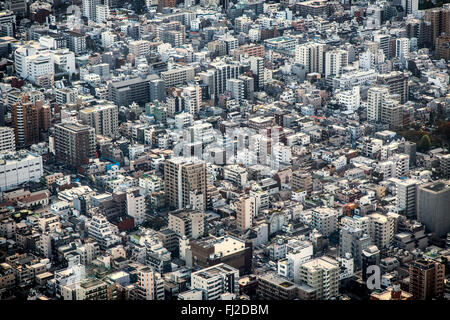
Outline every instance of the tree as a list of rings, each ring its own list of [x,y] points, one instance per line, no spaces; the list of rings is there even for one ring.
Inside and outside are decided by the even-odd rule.
[[[418,150],[423,152],[428,151],[431,147],[431,141],[429,136],[424,134],[417,144],[417,148]]]

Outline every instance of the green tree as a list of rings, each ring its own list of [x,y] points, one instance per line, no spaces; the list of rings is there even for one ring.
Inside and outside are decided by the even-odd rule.
[[[428,151],[431,147],[431,141],[429,136],[424,134],[417,144],[417,148],[418,150],[423,152]]]

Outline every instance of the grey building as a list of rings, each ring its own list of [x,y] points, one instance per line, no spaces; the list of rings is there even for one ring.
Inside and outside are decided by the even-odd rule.
[[[419,186],[418,191],[417,216],[418,220],[426,226],[427,231],[433,232],[435,237],[444,237],[450,229],[450,216],[449,212],[450,204],[450,181],[435,181]]]
[[[135,102],[140,105],[144,105],[149,102],[152,101],[151,92],[156,92],[160,93],[159,84],[153,85],[153,91],[150,84],[153,80],[159,79],[157,75],[150,75],[145,78],[138,77],[133,79],[117,82],[113,82],[109,84],[109,93],[110,97],[109,100],[113,101],[116,105],[121,106],[128,106]]]

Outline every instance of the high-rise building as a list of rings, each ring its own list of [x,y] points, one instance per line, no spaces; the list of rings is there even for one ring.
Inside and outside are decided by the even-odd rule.
[[[164,81],[166,88],[168,88],[172,86],[180,85],[194,80],[195,72],[194,68],[190,66],[184,66],[161,72],[161,77]]]
[[[387,215],[383,215],[379,213],[373,213],[368,215],[370,219],[369,232],[371,238],[374,244],[379,248],[385,248],[389,247],[392,243],[394,238],[395,230],[395,221],[393,217]]]
[[[202,291],[203,296],[203,300],[218,300],[223,293],[232,293],[238,296],[239,292],[238,280],[240,271],[226,264],[222,263],[211,267],[202,269],[191,274],[191,289],[198,289]]]
[[[260,91],[264,89],[264,75],[265,71],[264,62],[264,58],[257,56],[251,56],[249,60],[250,62],[250,68],[254,75],[254,88],[256,91]]]
[[[450,228],[450,216],[448,213],[450,206],[450,182],[442,180],[443,181],[436,181],[425,184],[418,187],[417,204],[417,219],[426,226],[428,232],[433,232],[435,237],[444,237]]]
[[[305,44],[301,44],[296,46],[295,51],[295,61],[300,63],[305,66],[306,73],[317,73],[324,74],[324,67],[323,63],[324,57],[324,45],[317,43],[307,43]],[[341,60],[342,55],[336,54],[339,56],[339,60]]]
[[[336,76],[341,75],[344,67],[348,66],[348,53],[346,50],[340,49],[333,49],[335,50],[327,51],[325,54],[325,77]]]
[[[378,43],[379,43],[379,48],[383,51],[386,58],[387,59],[389,59],[390,55],[390,37],[389,35],[381,34],[375,34],[374,37],[374,41]]]
[[[227,91],[231,92],[232,97],[239,103],[242,103],[244,99],[244,81],[239,79],[229,79],[226,81],[226,85]]]
[[[113,104],[106,104],[102,105],[97,105],[80,110],[79,115],[82,122],[87,125],[94,128],[97,135],[102,135],[110,137],[116,137],[118,133],[119,126],[118,125],[118,107]]]
[[[307,194],[310,195],[313,190],[312,177],[310,173],[306,172],[299,171],[295,171],[292,176],[291,185],[291,189],[294,191],[301,190],[299,189],[307,191]]]
[[[94,157],[95,147],[95,129],[88,126],[75,123],[68,122],[55,125],[54,138],[55,155],[57,160],[62,162],[69,166],[76,167],[86,162],[90,158]]]
[[[95,17],[95,21],[98,23],[102,23],[106,21],[108,19],[109,15],[109,9],[110,11],[108,4],[107,5],[108,0],[105,0],[106,3],[104,4],[97,4],[95,9],[96,11]]]
[[[135,78],[128,80],[117,82],[111,82],[109,85],[109,100],[114,102],[115,105],[119,106],[129,106],[134,102],[140,105],[144,105],[151,101],[151,96],[150,83],[151,81],[159,79],[157,75],[153,74],[148,76],[145,78]]]
[[[375,245],[370,245],[363,250],[362,251],[362,256],[361,254],[362,262],[362,280],[365,281],[368,279],[367,270],[369,266],[379,266],[381,257],[379,248]]]
[[[430,260],[420,259],[410,263],[409,270],[409,276],[410,280],[409,285],[409,291],[416,300],[426,300],[434,298],[441,297],[444,293],[445,270],[445,266],[441,263]]]
[[[340,233],[340,256],[344,258],[347,253],[351,254],[354,262],[354,266],[356,270],[361,269],[362,265],[362,253],[372,242],[368,234],[365,234],[362,229],[346,225],[341,228]]]
[[[256,216],[256,201],[254,197],[250,197],[246,196],[239,199],[236,203],[236,226],[238,230],[245,231],[252,227],[253,217]]]
[[[6,9],[11,11],[18,17],[24,17],[26,16],[27,8],[27,1],[25,0],[6,0]]]
[[[29,102],[27,96],[22,98],[22,102],[19,102],[13,105],[11,109],[12,116],[12,120],[15,133],[16,145],[18,147],[25,147],[39,142],[39,116],[38,109],[33,103]]]
[[[436,39],[435,48],[435,50],[436,58],[441,59],[443,59],[449,61],[450,59],[450,33],[446,34],[443,34]]]
[[[381,118],[383,101],[389,96],[389,92],[388,88],[384,87],[376,86],[372,86],[367,93],[367,120],[370,122],[380,122]]]
[[[396,51],[395,56],[401,59],[402,60],[408,58],[410,51],[410,40],[407,38],[398,38],[396,39],[395,40],[395,47]]]
[[[126,197],[126,210],[128,215],[134,218],[135,225],[141,225],[145,221],[146,209],[145,199],[145,195],[140,195],[139,189],[135,188],[137,189],[127,190]]]
[[[337,225],[338,215],[336,211],[331,208],[325,207],[319,207],[312,210],[311,221],[311,226],[319,231],[323,236],[328,236],[332,233],[337,230]]]
[[[226,88],[226,83],[228,79],[234,79],[238,78],[239,74],[239,66],[234,64],[230,64],[220,61],[214,62],[209,65],[213,68],[212,71],[213,75],[212,92],[217,98],[221,94],[225,92]],[[258,57],[250,57],[253,58],[260,58]]]
[[[450,4],[445,4],[440,8],[434,8],[426,10],[425,9],[424,20],[431,23],[431,36],[432,44],[435,44],[438,37],[445,33],[449,33],[450,27]]]
[[[445,154],[447,155],[439,155],[438,157],[439,161],[439,165],[440,173],[443,177],[448,178],[450,178],[450,154]]]
[[[338,296],[339,280],[339,263],[335,260],[326,256],[313,259],[300,265],[300,283],[307,285],[316,290],[316,299],[323,300],[327,300]]]
[[[138,275],[136,284],[137,298],[141,300],[164,300],[164,282],[162,279],[160,274],[156,272],[150,267],[145,266],[147,267],[139,268],[137,275]]]
[[[169,221],[168,228],[176,233],[181,236],[185,236],[189,239],[197,239],[205,234],[205,213],[201,211],[181,210],[176,211],[169,213]]]
[[[381,74],[377,76],[377,83],[381,85],[387,85],[389,90],[390,95],[400,95],[400,102],[403,103],[407,102],[409,94],[408,79],[409,78],[407,74],[399,71],[394,71],[387,74]]]
[[[97,14],[96,8],[99,4],[100,6],[102,2],[101,0],[82,0],[82,7],[83,15],[89,19],[89,20],[96,21],[96,12]]]
[[[411,179],[407,179],[405,180],[399,180],[396,182],[397,190],[397,204],[401,209],[402,207],[407,218],[416,218],[416,202],[417,188],[419,181]]]
[[[14,129],[9,127],[0,127],[0,152],[5,151],[15,151],[16,147],[15,140],[15,136]]]
[[[176,4],[176,0],[159,0],[158,3],[157,10],[158,12],[162,12],[162,9],[165,8],[169,7],[170,8],[174,8]]]
[[[168,204],[171,208],[180,209],[190,205],[190,192],[197,192],[201,193],[204,199],[204,203],[206,203],[206,165],[204,161],[194,158],[177,157],[165,161],[164,169],[165,192]]]

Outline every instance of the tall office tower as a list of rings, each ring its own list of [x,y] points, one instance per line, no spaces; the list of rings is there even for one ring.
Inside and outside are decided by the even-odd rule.
[[[240,104],[243,102],[245,94],[244,93],[244,81],[240,79],[228,79],[226,83],[226,90],[230,92],[232,97]]]
[[[6,9],[12,11],[16,16],[17,17],[21,18],[26,16],[27,10],[27,1],[25,0],[6,0]]]
[[[426,226],[428,232],[433,232],[435,237],[443,237],[450,229],[450,215],[448,214],[450,206],[450,181],[435,181],[420,186],[418,187],[417,206],[417,219]]]
[[[245,231],[252,227],[253,217],[256,216],[256,201],[254,197],[245,196],[240,198],[235,204],[236,208],[236,226],[238,230]]]
[[[324,60],[324,45],[317,43],[307,43],[305,44],[301,44],[296,46],[295,51],[295,61],[305,66],[306,73],[317,73],[324,74],[323,58]]]
[[[237,295],[239,294],[239,288],[238,284],[239,274],[239,270],[232,267],[224,263],[220,263],[211,267],[204,268],[191,274],[191,289],[197,289],[202,291],[203,300],[218,300],[223,293],[231,293]]]
[[[14,129],[9,127],[0,127],[0,152],[5,151],[14,151],[16,150],[15,145],[16,147],[15,140],[15,136]]]
[[[101,0],[82,0],[82,6],[83,16],[84,16],[90,20],[95,21],[96,21],[96,9],[97,5],[101,5],[102,4]]]
[[[256,91],[260,91],[264,89],[264,75],[265,71],[264,62],[264,58],[256,56],[252,56],[249,58],[250,64],[250,68],[254,75],[255,75],[254,80],[254,90]]]
[[[435,261],[423,259],[419,259],[410,263],[409,270],[409,275],[410,279],[409,286],[409,292],[413,295],[416,300],[426,300],[434,298],[441,297],[444,293],[445,269],[445,265]]]
[[[381,117],[383,101],[389,96],[389,92],[388,88],[384,87],[376,86],[372,86],[367,93],[367,120],[370,122],[377,122],[381,121]]]
[[[325,54],[325,77],[336,76],[341,75],[342,73],[343,68],[347,66],[348,64],[348,53],[346,50],[340,49],[333,49],[335,50],[327,51]]]
[[[86,162],[88,159],[93,157],[95,152],[95,129],[88,126],[75,123],[66,122],[55,125],[54,138],[55,155],[57,160],[62,162],[71,167],[76,167]]]
[[[203,203],[206,203],[206,165],[204,161],[196,158],[192,158],[176,157],[165,161],[164,170],[165,189],[168,205],[173,208],[179,209],[188,206],[190,203],[190,192],[197,192],[202,194],[203,199]]]
[[[380,249],[389,247],[392,243],[394,238],[395,230],[395,219],[392,217],[387,215],[383,215],[379,213],[373,213],[369,215],[370,220],[369,229],[369,233],[372,240],[375,245]]]
[[[84,124],[94,128],[97,135],[101,135],[111,137],[116,137],[118,134],[119,125],[118,124],[118,107],[113,104],[105,104],[103,105],[97,105],[80,110],[79,115],[80,118],[83,123]]]
[[[408,101],[409,92],[408,79],[409,79],[408,74],[398,71],[393,71],[389,73],[377,75],[377,84],[384,85],[388,85],[390,95],[400,95],[400,103],[404,103]]]
[[[341,257],[345,257],[347,253],[351,254],[354,261],[354,266],[355,270],[361,269],[362,265],[362,251],[372,244],[372,242],[368,234],[365,234],[362,229],[346,225],[341,228],[340,233],[340,249],[339,253]]]
[[[164,282],[159,273],[154,271],[151,267],[146,266],[138,269],[138,275],[137,279],[136,288],[137,298],[140,300],[164,300]]]
[[[126,210],[128,215],[134,218],[135,225],[141,225],[145,221],[146,209],[145,199],[145,195],[140,195],[139,189],[135,189],[127,190],[126,197]]]
[[[220,61],[214,62],[209,65],[213,68],[213,88],[212,92],[216,98],[226,90],[226,80],[234,78],[238,78],[239,74],[239,65],[230,64]]]
[[[402,60],[408,58],[410,51],[410,40],[407,38],[397,38],[399,39],[395,39],[395,50],[396,48],[395,56],[401,59]]]
[[[335,260],[326,256],[313,259],[300,265],[300,284],[305,284],[316,290],[316,299],[321,300],[328,300],[338,295],[339,281],[339,263]]]
[[[16,146],[20,148],[32,145],[39,142],[39,117],[38,108],[32,103],[28,101],[28,97],[26,96],[22,98],[22,102],[17,103],[12,106],[11,110],[13,127],[15,132]]]
[[[407,218],[414,219],[416,216],[416,200],[418,181],[413,179],[407,179],[405,180],[399,180],[396,182],[397,190],[397,206],[404,209],[404,213]]]
[[[445,4],[440,8],[436,8],[425,10],[424,20],[431,23],[431,36],[432,44],[435,45],[437,38],[443,33],[450,34],[450,4]]]
[[[378,34],[374,35],[374,41],[378,43],[379,43],[379,48],[383,51],[386,58],[387,59],[389,59],[390,55],[390,37],[389,35],[381,34]]]

